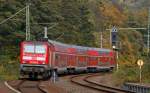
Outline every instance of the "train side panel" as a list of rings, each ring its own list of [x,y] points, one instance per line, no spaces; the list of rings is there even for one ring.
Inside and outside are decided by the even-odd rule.
[[[116,61],[115,54],[112,50],[104,49],[93,48],[81,47],[70,46],[65,44],[56,43],[56,44],[48,42],[38,42],[34,41],[36,42],[23,42],[21,43],[20,56],[20,70],[21,74],[30,76],[31,74],[34,76],[41,75],[42,77],[46,77],[50,75],[52,71],[56,71],[59,73],[74,73],[77,71],[93,71],[98,71],[101,69],[110,69],[116,66]]]

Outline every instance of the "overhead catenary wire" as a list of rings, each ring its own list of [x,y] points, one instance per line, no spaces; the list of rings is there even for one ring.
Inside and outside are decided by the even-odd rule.
[[[63,32],[60,36],[55,39],[55,41],[56,41],[61,38],[64,34]]]
[[[58,25],[58,23],[54,23],[52,26],[48,27],[48,29],[52,29],[54,27]]]
[[[142,27],[136,28],[126,27],[128,28],[116,28],[119,30],[145,30],[148,29],[143,27],[142,29]],[[105,29],[108,30],[113,30],[111,29]]]
[[[26,10],[26,40],[30,40],[31,39],[30,30],[30,8],[28,8],[32,5],[29,3],[28,4],[27,2],[26,7],[23,8],[8,18],[0,22],[0,25],[6,22],[11,19],[24,10]],[[44,25],[48,25],[52,23],[37,23],[38,24],[42,25],[40,24]],[[54,26],[58,24],[56,23],[57,24],[53,24],[55,25],[47,29],[50,29],[54,27]],[[47,3],[49,2],[45,2],[43,3]],[[36,24],[36,23],[35,23],[35,24]]]
[[[34,25],[50,25],[54,23],[52,23],[31,23]]]
[[[27,6],[23,8],[8,18],[0,22],[0,25],[6,22],[17,15],[18,14],[27,8]]]

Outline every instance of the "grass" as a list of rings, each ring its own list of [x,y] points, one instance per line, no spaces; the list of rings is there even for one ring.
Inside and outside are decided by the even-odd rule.
[[[14,60],[9,57],[11,56],[6,55],[8,56],[1,55],[0,58],[1,59],[0,64],[0,80],[13,80],[18,78],[19,68],[19,61],[18,60]]]
[[[115,79],[114,84],[117,86],[121,85],[126,82],[139,83],[139,67],[137,66],[121,66],[118,71],[114,71],[113,77],[114,81]],[[145,64],[142,69],[142,82],[145,83],[150,83],[150,72],[149,74],[150,70],[150,64]]]

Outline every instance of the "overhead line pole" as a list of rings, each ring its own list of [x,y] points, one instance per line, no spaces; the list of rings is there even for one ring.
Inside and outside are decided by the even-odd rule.
[[[150,8],[149,6],[148,13],[148,30],[147,28],[148,32],[147,35],[148,33],[147,38],[147,53],[149,53],[150,49]]]
[[[103,48],[103,32],[101,30],[100,35],[100,48]]]
[[[29,3],[27,3],[26,14],[26,40],[30,40],[31,39],[30,32],[30,7]]]

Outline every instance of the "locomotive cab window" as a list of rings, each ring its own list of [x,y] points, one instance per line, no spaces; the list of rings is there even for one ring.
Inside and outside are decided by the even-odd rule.
[[[46,52],[46,49],[44,45],[36,45],[35,48],[35,53],[42,53],[42,54]]]
[[[27,53],[42,53],[42,54],[46,53],[46,47],[43,45],[35,45],[29,44],[25,44],[24,47],[24,52]]]
[[[34,53],[34,45],[25,44],[24,47],[24,52],[29,53]]]

